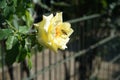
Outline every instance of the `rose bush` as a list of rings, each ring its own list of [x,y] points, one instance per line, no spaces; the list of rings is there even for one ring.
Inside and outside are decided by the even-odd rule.
[[[52,14],[48,16],[43,15],[43,20],[40,22],[36,24],[33,25],[36,27],[37,31],[37,38],[39,43],[44,46],[49,48],[55,52],[57,52],[58,48],[59,49],[65,50],[63,49],[67,48],[66,44],[67,44],[70,38],[68,37],[73,33],[73,29],[71,27],[70,23],[66,22],[63,22],[62,17],[62,12],[58,13],[57,12],[55,16],[52,15],[54,14]]]

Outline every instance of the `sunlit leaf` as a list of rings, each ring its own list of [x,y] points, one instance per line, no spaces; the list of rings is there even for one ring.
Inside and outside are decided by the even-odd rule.
[[[27,53],[27,56],[28,66],[30,70],[32,68],[32,64],[31,57],[32,57],[31,53]]]
[[[12,16],[14,17],[13,20],[13,25],[18,31],[19,28],[18,19],[17,15]]]
[[[17,38],[14,36],[9,36],[6,42],[6,46],[7,50],[11,49],[16,43],[17,42]]]
[[[29,28],[25,26],[19,26],[19,32],[25,34],[29,31]]]
[[[32,16],[29,11],[27,11],[25,12],[26,18],[27,26],[30,27],[32,26],[33,20]]]
[[[0,40],[5,39],[9,36],[12,35],[12,30],[10,29],[0,29]]]

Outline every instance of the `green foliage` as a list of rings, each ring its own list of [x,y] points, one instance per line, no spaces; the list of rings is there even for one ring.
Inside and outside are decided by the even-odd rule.
[[[12,48],[16,43],[18,41],[16,37],[14,36],[10,36],[7,38],[6,45],[6,49],[8,50],[12,49]]]
[[[0,3],[0,8],[2,8],[2,9],[6,7],[7,5],[6,0],[1,0]]]
[[[31,32],[32,27],[33,23],[33,19],[34,20],[32,16],[33,15],[33,11],[34,5],[31,0],[1,0],[0,3],[0,28],[1,26],[0,33],[0,40],[5,40],[6,49],[6,53],[5,60],[7,65],[11,65],[15,62],[19,62],[23,61],[27,56],[28,62],[28,64],[31,69],[32,64],[31,61],[31,48],[35,46],[37,42],[35,32]]]
[[[12,30],[10,29],[0,29],[0,40],[5,39],[9,36],[12,35]]]
[[[13,49],[7,50],[6,49],[6,53],[5,60],[7,65],[11,65],[16,61],[17,57],[19,54],[19,45],[21,44],[17,43],[11,48]]]
[[[27,54],[27,51],[25,47],[21,45],[19,47],[19,54],[17,58],[17,62],[20,62],[24,60]],[[24,41],[23,44],[25,44]]]

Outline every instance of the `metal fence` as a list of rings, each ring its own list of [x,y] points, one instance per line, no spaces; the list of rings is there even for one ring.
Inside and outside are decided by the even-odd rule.
[[[113,33],[114,30],[112,29],[103,22],[103,18],[102,15],[96,14],[89,16],[84,16],[84,17],[71,20],[67,20],[72,24],[72,28],[74,29],[74,32],[69,43],[68,44],[68,49],[67,49],[64,51],[60,51],[56,54],[51,51],[47,49],[45,49],[41,52],[36,52],[35,50],[35,55],[33,55],[32,60],[33,66],[31,70],[29,70],[27,66],[27,62],[25,61],[19,64],[14,64],[12,67],[8,68],[5,65],[4,54],[2,46],[2,43],[1,46],[1,60],[0,60],[2,64],[1,65],[0,80],[47,80],[120,80],[120,51],[119,49],[120,45],[119,41],[120,42],[119,34]],[[116,45],[111,45],[114,43]],[[104,23],[104,27],[103,25]]]

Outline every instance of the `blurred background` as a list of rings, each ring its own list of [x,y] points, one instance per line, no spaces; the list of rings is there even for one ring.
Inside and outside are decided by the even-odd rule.
[[[56,54],[49,50],[43,48],[39,50],[37,46],[32,49],[32,65],[33,65],[31,69],[29,69],[28,64],[29,63],[25,60],[19,63],[16,63],[11,66],[6,65],[5,58],[4,45],[2,41],[1,40],[0,51],[0,80],[120,80],[120,0],[30,0],[26,1],[20,0],[22,1],[16,4],[20,7],[16,7],[16,11],[20,12],[18,11],[24,12],[24,9],[28,8],[28,7],[25,6],[31,5],[33,6],[28,9],[30,9],[32,16],[34,19],[34,23],[36,23],[42,20],[42,15],[48,15],[52,13],[54,14],[57,12],[63,12],[63,20],[71,23],[71,27],[74,29],[74,33],[71,36],[70,42],[67,44],[68,48],[64,51],[60,51]],[[4,17],[10,20],[11,20],[10,15],[16,14],[19,18],[22,14],[12,12],[14,9],[15,4],[14,0],[9,6],[3,8],[8,10],[3,13],[6,13]],[[3,16],[0,15],[1,16],[0,23],[4,23]],[[11,2],[8,0],[2,0],[0,4],[3,5],[4,1],[8,1]],[[2,7],[0,5],[0,12],[2,11]],[[16,16],[13,20],[17,20]],[[11,6],[12,4],[12,7],[8,7]],[[2,26],[1,29],[3,28]]]

